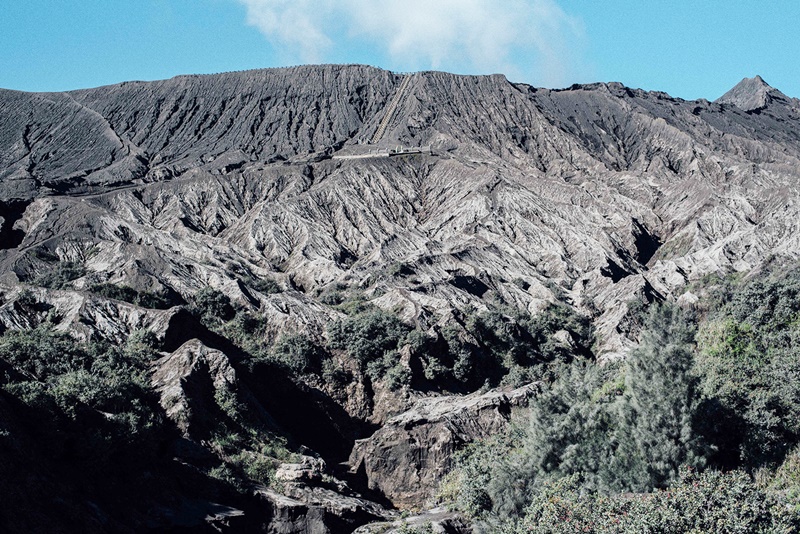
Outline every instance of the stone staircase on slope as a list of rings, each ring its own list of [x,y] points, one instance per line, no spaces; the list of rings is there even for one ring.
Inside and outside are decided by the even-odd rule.
[[[369,143],[371,144],[376,144],[382,138],[389,123],[394,115],[406,89],[407,89],[413,75],[405,75],[401,84],[390,103],[387,107],[384,116],[382,120]]]

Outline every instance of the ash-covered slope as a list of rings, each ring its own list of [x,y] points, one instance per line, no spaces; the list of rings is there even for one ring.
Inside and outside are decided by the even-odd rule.
[[[610,83],[549,90],[511,83],[502,76],[459,76],[435,71],[403,75],[363,66],[306,66],[123,84],[60,94],[0,91],[0,330],[32,327],[46,321],[81,338],[121,342],[140,328],[155,332],[165,351],[153,370],[166,412],[186,439],[207,448],[202,432],[179,417],[186,406],[206,406],[225,387],[248,391],[245,404],[267,427],[285,432],[335,464],[348,458],[361,483],[394,504],[421,505],[448,466],[449,451],[470,439],[492,433],[508,417],[511,392],[483,394],[424,381],[424,392],[406,388],[400,393],[366,377],[343,352],[334,354],[356,379],[339,389],[303,377],[293,386],[289,377],[255,372],[242,364],[236,340],[207,330],[180,308],[153,309],[188,302],[203,288],[212,287],[229,295],[237,307],[263,318],[260,343],[266,347],[283,333],[305,331],[318,339],[349,310],[337,305],[346,296],[393,312],[440,342],[448,330],[466,330],[466,317],[488,310],[521,309],[533,315],[558,301],[589,318],[596,328],[595,357],[619,358],[634,341],[628,303],[668,298],[693,301],[688,285],[708,274],[749,270],[775,258],[796,259],[800,250],[800,104],[757,79],[744,81],[716,102],[686,101]],[[260,490],[256,493],[295,528],[331,523],[318,515],[326,510],[349,528],[381,513],[346,492],[318,488],[284,497]],[[456,395],[432,402],[443,415],[435,422],[425,418],[426,395],[472,393],[463,403]],[[413,377],[421,373],[414,351],[406,346],[395,355]],[[436,454],[421,462],[414,435],[437,440]],[[283,471],[289,477],[322,476],[313,462]],[[564,347],[577,347],[564,329],[557,338]],[[413,432],[395,422],[415,421]],[[208,453],[226,459],[224,448]]]
[[[244,303],[261,299],[242,292],[242,280],[269,274],[291,291],[257,305],[297,310],[277,315],[301,323],[325,321],[328,314],[307,301],[309,296],[333,283],[359,287],[384,307],[403,306],[407,315],[430,325],[447,317],[449,308],[482,303],[486,295],[533,311],[562,292],[570,303],[596,315],[607,351],[619,351],[626,343],[617,330],[625,300],[681,294],[686,280],[719,270],[748,270],[772,254],[796,255],[797,179],[800,150],[800,105],[759,80],[743,82],[717,102],[689,102],[606,83],[553,91],[508,82],[503,76],[470,77],[434,72],[402,76],[363,66],[313,66],[202,76],[184,76],[161,82],[134,82],[72,93],[30,94],[6,91],[0,95],[0,196],[5,204],[3,271],[24,282],[43,269],[41,248],[63,260],[82,262],[90,273],[152,291],[166,288],[185,296],[208,284],[229,291]],[[336,158],[394,146],[431,147],[434,152],[402,157]],[[414,277],[386,277],[386,266],[407,263]],[[367,144],[385,118],[385,132],[375,145]],[[389,118],[384,114],[396,95],[396,108]]]

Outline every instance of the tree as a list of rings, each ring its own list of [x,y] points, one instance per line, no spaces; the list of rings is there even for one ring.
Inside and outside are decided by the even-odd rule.
[[[633,490],[642,491],[664,486],[676,476],[681,465],[703,466],[706,451],[697,428],[697,416],[700,403],[699,380],[693,373],[693,341],[695,329],[683,310],[673,305],[654,306],[648,315],[639,346],[630,353],[626,361],[625,393],[620,404],[620,419],[619,448],[617,456],[620,466],[630,473],[627,485]]]
[[[468,479],[464,486],[464,495],[480,494],[485,489],[494,518],[519,517],[530,502],[552,481],[565,477],[575,477],[582,491],[593,493],[641,492],[665,487],[677,477],[680,466],[701,467],[704,463],[706,450],[697,427],[697,417],[700,400],[698,380],[693,374],[693,324],[680,308],[665,305],[653,309],[647,319],[641,343],[621,365],[600,366],[580,361],[561,367],[558,380],[532,401],[529,425],[503,455],[482,455],[491,459],[478,489]],[[471,454],[481,457],[480,446]],[[471,461],[468,456],[461,464],[469,466]]]

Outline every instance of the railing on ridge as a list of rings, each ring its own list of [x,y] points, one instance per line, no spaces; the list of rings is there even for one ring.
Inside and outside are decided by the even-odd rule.
[[[405,75],[401,84],[389,105],[386,109],[384,116],[370,142],[371,144],[375,144],[382,138],[389,123],[393,117],[396,110],[402,98],[404,92],[407,88],[413,75]]]

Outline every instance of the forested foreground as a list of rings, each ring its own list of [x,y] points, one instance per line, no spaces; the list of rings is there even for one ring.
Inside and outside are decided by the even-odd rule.
[[[198,324],[231,345],[238,382],[226,382],[183,413],[152,389],[153,364],[166,354],[153,334],[139,331],[119,347],[102,341],[78,342],[45,322],[33,330],[5,332],[0,338],[0,466],[4,475],[0,488],[19,512],[15,527],[54,525],[72,516],[85,531],[103,531],[103,525],[157,527],[172,520],[161,517],[177,495],[228,503],[242,509],[254,528],[270,520],[259,515],[264,506],[252,498],[253,488],[283,488],[274,475],[281,464],[309,453],[298,438],[261,416],[268,400],[253,386],[271,379],[312,385],[319,394],[331,395],[357,380],[391,392],[426,391],[435,394],[467,393],[490,387],[542,383],[526,415],[518,417],[506,432],[457,452],[456,468],[442,483],[439,499],[474,521],[479,532],[795,532],[800,525],[800,269],[756,275],[703,280],[690,289],[702,298],[692,306],[659,303],[631,305],[630,330],[638,333],[639,345],[622,361],[598,364],[591,350],[595,335],[587,319],[563,305],[553,306],[534,316],[498,309],[466,315],[460,327],[445,328],[435,337],[367,304],[360,296],[335,299],[343,318],[328,324],[324,338],[287,334],[265,345],[260,316],[236,308],[219,292],[201,290],[185,308]],[[68,496],[61,504],[42,515],[36,503],[56,495]],[[419,365],[403,365],[397,355],[402,350]],[[565,345],[559,332],[567,332],[573,344]],[[111,517],[86,520],[98,516],[93,505]],[[21,299],[20,307],[39,304]],[[343,484],[329,476],[326,484]]]
[[[640,342],[624,361],[602,365],[580,359],[563,367],[557,379],[534,401],[529,418],[517,422],[507,433],[468,447],[459,455],[458,467],[442,485],[442,499],[476,520],[481,531],[554,533],[563,532],[633,533],[694,532],[796,532],[800,524],[800,270],[759,275],[748,278],[709,279],[694,289],[705,296],[688,310],[672,304],[655,304],[642,311]]]

